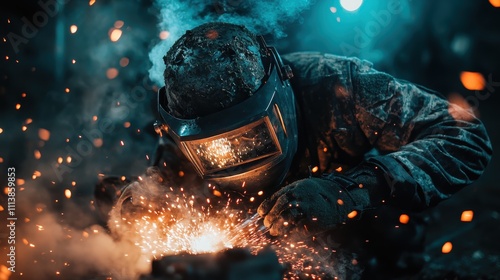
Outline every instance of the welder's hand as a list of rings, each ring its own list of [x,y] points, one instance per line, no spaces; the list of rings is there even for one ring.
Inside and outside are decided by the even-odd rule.
[[[348,192],[342,184],[333,180],[321,178],[308,178],[293,183],[283,188],[264,201],[258,208],[258,212],[264,219],[264,225],[270,228],[270,234],[275,236],[284,234],[293,230],[302,230],[315,232],[330,229],[352,218],[356,218],[359,214],[360,209],[364,207],[366,203],[368,194],[361,189],[357,188],[352,192]]]

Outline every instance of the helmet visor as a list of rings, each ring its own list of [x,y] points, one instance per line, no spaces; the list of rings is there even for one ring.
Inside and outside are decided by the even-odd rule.
[[[207,138],[190,141],[182,141],[181,143],[188,152],[195,164],[202,173],[206,174],[260,160],[267,159],[271,159],[281,154],[281,150],[277,135],[271,124],[268,116],[237,129],[222,134]]]

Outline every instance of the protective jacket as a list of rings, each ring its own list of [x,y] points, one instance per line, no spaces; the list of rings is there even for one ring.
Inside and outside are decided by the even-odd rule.
[[[296,163],[292,173],[296,176],[309,165],[316,174],[335,172],[367,162],[380,168],[384,178],[380,188],[387,188],[390,194],[389,203],[405,210],[420,210],[436,204],[476,180],[483,172],[491,157],[492,147],[484,126],[470,111],[449,103],[439,94],[421,86],[397,79],[385,73],[376,71],[369,62],[358,59],[318,53],[293,53],[281,56],[285,63],[291,66],[294,76],[291,80],[298,104],[299,134],[299,150],[295,159]]]

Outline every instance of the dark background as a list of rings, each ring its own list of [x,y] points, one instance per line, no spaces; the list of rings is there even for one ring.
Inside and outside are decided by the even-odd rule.
[[[149,80],[148,72],[152,64],[147,54],[160,41],[159,34],[162,29],[157,26],[159,10],[151,1],[104,1],[60,1],[57,11],[50,15],[38,1],[25,0],[0,4],[0,181],[3,188],[7,185],[7,167],[16,167],[17,184],[17,217],[34,217],[43,210],[66,215],[58,221],[79,228],[84,228],[96,222],[93,204],[93,187],[99,177],[112,175],[127,176],[142,174],[154,150],[155,138],[151,125],[155,117],[155,93],[161,83]],[[318,0],[310,3],[291,17],[278,22],[285,33],[279,36],[269,29],[268,43],[277,47],[281,53],[296,51],[318,51],[363,58],[373,62],[377,69],[436,90],[462,105],[471,107],[485,124],[495,149],[500,140],[497,121],[500,85],[500,10],[487,0],[453,1],[397,1],[399,9],[396,13],[388,7],[393,1],[366,1],[357,12],[346,12],[336,0]],[[427,247],[431,260],[418,277],[425,279],[500,279],[500,221],[499,160],[494,156],[484,175],[477,182],[456,194],[453,198],[426,212],[430,223]],[[460,80],[462,71],[479,72],[485,79],[482,89],[468,90]],[[209,1],[202,13],[221,13],[217,1]],[[473,222],[462,222],[460,218],[463,210],[473,210]],[[0,215],[5,222],[7,203],[5,194],[2,190]],[[111,29],[118,27],[123,32],[117,43],[110,40]],[[442,244],[451,241],[454,249],[446,255],[441,252]],[[2,226],[0,244],[7,253],[6,232]],[[30,239],[30,231],[20,226],[17,233]],[[230,9],[246,1],[223,1]],[[22,222],[26,228],[35,227],[30,220]],[[109,76],[111,67],[119,73],[116,77]],[[33,261],[25,259],[19,265],[30,265]],[[70,25],[76,25],[78,30],[71,34]],[[30,242],[18,242],[19,246],[29,246]],[[40,250],[35,257],[44,260]],[[66,198],[67,190],[71,190],[71,199]],[[0,265],[5,265],[3,252]]]

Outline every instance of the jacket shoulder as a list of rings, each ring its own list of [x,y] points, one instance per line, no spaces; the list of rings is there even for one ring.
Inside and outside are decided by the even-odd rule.
[[[299,79],[304,83],[317,81],[318,79],[326,76],[339,75],[344,75],[349,76],[353,65],[358,71],[362,72],[369,71],[372,67],[372,63],[355,57],[338,56],[333,54],[316,52],[294,52],[282,56],[283,61],[291,67],[295,77]]]

